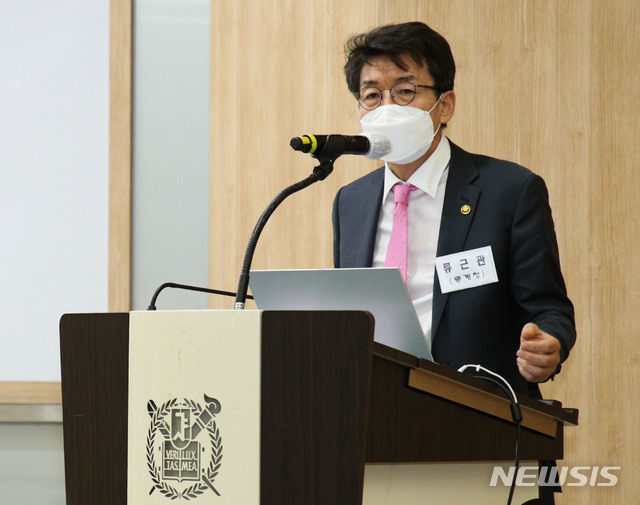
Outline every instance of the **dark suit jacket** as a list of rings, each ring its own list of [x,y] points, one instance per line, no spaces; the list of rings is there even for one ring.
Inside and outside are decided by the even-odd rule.
[[[451,159],[438,242],[437,257],[491,245],[499,282],[442,295],[436,273],[434,285],[432,336],[432,352],[435,361],[456,369],[465,364],[480,364],[505,377],[516,391],[540,398],[538,384],[530,384],[519,374],[516,363],[516,352],[519,346],[521,329],[528,322],[534,322],[543,330],[559,339],[562,347],[561,358],[565,360],[576,339],[573,306],[567,296],[559,261],[558,249],[546,186],[541,178],[525,168],[512,163],[466,152],[451,142]],[[384,167],[340,189],[335,199],[333,213],[335,268],[368,267],[372,265],[375,240],[382,199]],[[465,204],[472,210],[466,215],[460,211]]]

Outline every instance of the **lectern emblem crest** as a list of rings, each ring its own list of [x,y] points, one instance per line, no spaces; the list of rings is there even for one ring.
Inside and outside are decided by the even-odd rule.
[[[204,396],[204,406],[189,399],[172,399],[157,407],[153,400],[148,400],[147,409],[151,419],[147,440],[147,464],[153,484],[149,494],[157,490],[168,498],[172,499],[183,498],[187,500],[194,499],[208,490],[220,495],[214,484],[221,466],[222,454],[222,440],[214,417],[221,411],[220,401]],[[156,437],[159,432],[163,437]]]

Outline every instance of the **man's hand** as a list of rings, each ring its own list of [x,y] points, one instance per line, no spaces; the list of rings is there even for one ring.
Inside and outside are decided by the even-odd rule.
[[[534,323],[527,323],[523,328],[521,334],[521,342],[519,350],[517,352],[517,365],[520,373],[527,381],[536,383],[545,381],[554,373],[561,360],[560,355],[561,346],[559,340],[547,333],[543,331]]]

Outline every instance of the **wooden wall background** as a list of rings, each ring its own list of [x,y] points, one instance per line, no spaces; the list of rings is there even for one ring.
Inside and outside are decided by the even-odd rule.
[[[637,503],[640,490],[637,469],[640,463],[639,404],[637,397],[640,357],[636,317],[640,303],[640,220],[638,211],[640,146],[639,91],[640,4],[635,0],[486,0],[404,0],[400,1],[270,0],[234,2],[212,1],[211,43],[211,286],[234,291],[248,238],[261,211],[282,188],[310,174],[315,160],[290,150],[289,138],[306,133],[359,133],[355,100],[349,95],[342,74],[344,42],[347,36],[380,24],[412,20],[423,20],[449,39],[457,64],[457,112],[447,133],[452,140],[468,150],[517,161],[543,176],[549,186],[567,285],[576,308],[579,339],[568,363],[556,381],[543,387],[545,395],[581,409],[581,427],[567,431],[566,457],[561,466],[622,466],[617,487],[568,487],[558,503],[604,504]],[[287,199],[264,230],[254,258],[254,268],[330,267],[332,255],[331,204],[339,187],[376,167],[376,163],[354,157],[342,157],[329,179]],[[214,308],[233,304],[211,299]]]
[[[131,306],[131,200],[132,178],[132,117],[133,9],[132,0],[110,0],[110,80],[109,171],[109,287],[108,306],[110,312],[129,311]]]

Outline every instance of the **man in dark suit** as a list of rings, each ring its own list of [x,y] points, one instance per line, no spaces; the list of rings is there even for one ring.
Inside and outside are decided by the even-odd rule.
[[[525,168],[509,162],[468,153],[448,140],[442,132],[455,113],[454,87],[455,65],[447,40],[421,22],[381,27],[354,37],[347,44],[348,59],[345,69],[349,89],[358,99],[363,131],[383,135],[391,140],[392,148],[381,168],[339,190],[334,203],[334,263],[337,268],[385,266],[394,223],[394,184],[411,185],[408,205],[406,282],[436,362],[455,368],[468,363],[479,364],[507,378],[515,390],[540,398],[538,385],[558,372],[576,339],[573,307],[566,293],[546,187],[542,179]],[[497,280],[478,285],[443,289],[444,271],[435,272],[436,258],[443,264],[468,261],[451,255],[461,253],[471,261],[476,257],[496,268]]]

